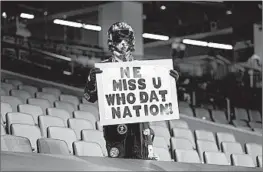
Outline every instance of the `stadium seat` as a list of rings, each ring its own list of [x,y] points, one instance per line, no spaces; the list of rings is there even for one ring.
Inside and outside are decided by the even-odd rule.
[[[76,110],[73,104],[71,103],[59,101],[55,101],[54,103],[54,107],[61,109],[63,109],[67,111],[70,115],[72,117],[73,117],[72,113]]]
[[[73,146],[74,154],[78,156],[89,156],[98,157],[102,157],[104,156],[103,153],[101,146],[97,143],[91,142],[79,141],[75,141],[73,144]]]
[[[41,107],[44,114],[47,114],[47,108],[49,108],[53,107],[49,101],[44,99],[29,98],[28,100],[28,104],[37,106]]]
[[[251,156],[244,154],[232,154],[231,157],[231,164],[235,166],[251,167],[255,167],[255,165],[252,158],[251,157]]]
[[[263,129],[262,128],[262,124],[257,122],[249,122],[249,126],[254,129],[255,128]]]
[[[73,113],[73,117],[79,119],[85,119],[91,122],[93,126],[94,130],[96,127],[96,121],[97,121],[95,117],[95,116],[88,112],[82,111],[74,111]]]
[[[235,118],[238,120],[242,120],[249,121],[247,110],[242,108],[234,108]]]
[[[27,99],[32,97],[31,96],[28,92],[27,92],[23,90],[11,90],[10,93],[11,96],[17,97],[21,100],[22,100],[23,103],[27,103]]]
[[[252,158],[255,165],[256,163],[256,157],[260,155],[262,155],[262,145],[261,145],[254,143],[246,143],[245,146],[246,153],[250,155]]]
[[[230,164],[227,159],[225,154],[221,152],[204,152],[204,160],[206,164],[221,165],[230,165]]]
[[[72,118],[68,119],[68,127],[74,130],[76,134],[78,140],[82,139],[81,138],[81,131],[84,129],[95,129],[93,124],[90,121],[82,119],[81,119]]]
[[[12,112],[12,108],[10,104],[1,102],[1,114],[3,122],[6,123],[6,115],[8,112]]]
[[[230,159],[230,155],[233,154],[244,154],[244,152],[240,143],[236,142],[222,142],[221,144],[222,150],[225,154],[229,162],[231,162]]]
[[[176,138],[184,138],[189,140],[192,144],[195,149],[196,147],[195,140],[193,134],[191,130],[187,129],[177,128],[173,128],[172,131],[173,136]]]
[[[67,143],[70,153],[73,154],[73,152],[72,145],[74,141],[77,141],[77,138],[75,133],[74,130],[70,129],[71,128],[59,127],[54,127],[52,126],[47,128],[48,138],[59,139],[59,140],[63,140]]]
[[[4,79],[4,82],[7,83],[11,84],[15,87],[18,88],[19,85],[23,85],[24,84],[20,81],[15,79]]]
[[[168,128],[159,126],[151,126],[151,127],[153,130],[155,134],[155,136],[164,137],[168,146],[170,147],[170,140],[171,136]]]
[[[60,101],[68,102],[72,104],[77,108],[80,103],[79,99],[78,98],[78,97],[71,95],[69,95],[61,94],[59,98]]]
[[[179,107],[179,113],[184,115],[193,117],[194,115],[192,108],[188,107]]]
[[[88,129],[90,130],[85,129],[87,130],[82,130],[81,133],[81,137],[83,141],[93,142],[98,143],[101,147],[103,151],[104,156],[108,156],[108,153],[106,147],[106,142],[104,138],[103,132],[95,130],[92,130]]]
[[[216,143],[216,141],[213,133],[209,131],[203,130],[195,130],[195,136],[197,140],[204,140],[211,141]]]
[[[23,105],[18,105],[18,111],[22,113],[30,114],[34,119],[35,123],[38,124],[38,116],[43,115],[43,111],[42,111],[41,107],[33,105],[25,104],[21,104]]]
[[[236,127],[247,127],[247,122],[242,120],[232,120],[233,125]]]
[[[46,115],[48,116],[42,115],[38,117],[38,121],[41,132],[43,137],[47,137],[47,128],[51,126],[62,127],[67,127],[62,119],[58,117],[52,116]]]
[[[178,101],[178,104],[179,108],[182,107],[190,107],[190,104],[187,102],[182,101]]]
[[[100,121],[96,121],[96,129],[100,131],[103,131],[103,126],[101,126]]]
[[[70,155],[69,149],[67,143],[63,140],[48,138],[41,138],[37,140],[38,152],[40,153],[47,154],[51,154],[66,155]]]
[[[249,110],[249,117],[251,122],[261,122],[262,121],[262,117],[259,111],[255,110]]]
[[[196,141],[197,143],[197,149],[199,154],[202,161],[204,160],[203,158],[204,152],[219,152],[219,150],[217,144],[214,142],[202,140],[198,140]]]
[[[10,132],[10,128],[12,124],[16,124],[16,123],[20,124],[24,124],[33,125],[34,127],[35,123],[34,119],[30,114],[26,114],[17,112],[9,112],[11,113],[7,113],[6,118],[7,126],[7,130],[9,134]]]
[[[51,87],[43,87],[42,90],[42,92],[52,94],[56,96],[57,97],[59,97],[61,93],[61,91],[59,89]]]
[[[32,149],[35,153],[37,150],[37,144],[36,146],[37,139],[41,138],[41,134],[40,129],[36,126],[24,124],[12,124],[11,127],[11,134],[17,136],[25,137],[29,139],[32,147]]]
[[[4,89],[0,88],[0,96],[8,96],[9,95]]]
[[[65,125],[66,127],[67,125],[67,120],[72,117],[70,115],[66,110],[62,109],[54,108],[48,108],[47,110],[47,114],[53,116],[58,117],[62,119]]]
[[[198,118],[210,121],[212,121],[210,115],[209,111],[206,109],[200,108],[196,108],[194,109],[195,113],[195,116]]]
[[[7,94],[8,96],[10,92],[10,90],[14,89],[14,86],[12,84],[6,83],[2,83],[1,81],[1,89],[2,87],[3,91],[4,89]]]
[[[231,133],[217,132],[216,135],[218,145],[222,146],[221,145],[221,143],[224,142],[236,142],[235,136],[232,134]],[[222,149],[221,146],[220,149]]]
[[[153,121],[155,122],[150,122],[150,126],[159,126],[168,128],[166,121]]]
[[[153,147],[154,153],[158,155],[160,161],[172,161],[171,155],[168,149],[159,147]]]
[[[32,153],[32,149],[31,144],[29,139],[24,137],[9,135],[4,135],[2,136],[1,137],[1,151],[15,152],[19,152]]]
[[[3,125],[2,123],[1,125],[1,136],[4,135],[6,135],[6,130],[4,126]]]
[[[154,137],[153,146],[155,147],[159,147],[169,149],[165,139],[164,137],[156,136]]]
[[[197,152],[195,151],[197,150],[188,150],[180,149],[176,149],[175,151],[174,149],[175,160],[176,162],[189,163],[201,163],[200,157],[199,156]]]
[[[258,155],[260,156],[257,156],[256,160],[257,158],[257,166],[262,168],[263,167],[262,162],[262,155]]]
[[[182,149],[187,150],[191,150],[195,149],[195,148],[189,139],[184,138],[180,138],[172,137],[170,141],[171,141],[171,149],[172,151],[176,149],[176,150],[179,149],[184,150]]]
[[[211,112],[213,121],[219,123],[224,124],[228,124],[229,123],[226,117],[226,113],[224,111],[218,110],[212,110]]]
[[[257,133],[262,135],[263,133],[262,129],[256,128],[252,129]]]
[[[37,92],[36,94],[36,98],[40,99],[44,99],[49,101],[52,106],[53,106],[53,103],[58,100],[58,96],[57,98],[55,95],[48,93],[41,92]]]
[[[92,114],[96,117],[96,120],[99,120],[99,113],[98,108],[93,105],[87,104],[79,104],[79,110],[82,111],[88,112]]]
[[[35,93],[38,92],[38,88],[33,86],[27,85],[19,85],[18,88],[19,90],[23,90],[28,92],[31,96],[31,97],[35,97]]]
[[[1,102],[10,104],[12,108],[13,113],[14,112],[17,112],[17,106],[20,104],[24,104],[21,102],[23,101],[18,98],[13,96],[1,96]]]
[[[169,123],[170,129],[175,128],[184,128],[188,129],[189,127],[187,122],[183,120],[177,119],[175,120],[169,120]]]
[[[237,128],[248,131],[252,131],[253,130],[249,127],[243,126],[237,126]]]

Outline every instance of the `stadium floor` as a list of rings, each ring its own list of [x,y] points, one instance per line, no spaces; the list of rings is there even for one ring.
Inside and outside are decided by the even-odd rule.
[[[172,162],[156,161],[137,160],[121,159],[116,159],[96,157],[86,157],[66,156],[56,155],[24,153],[1,152],[1,171],[216,171],[262,171],[262,168],[248,168],[244,167],[224,166],[201,164],[193,164]]]

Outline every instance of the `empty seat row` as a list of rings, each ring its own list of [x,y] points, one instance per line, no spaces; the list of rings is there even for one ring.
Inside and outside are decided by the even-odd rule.
[[[32,149],[30,141],[28,138],[24,137],[9,135],[5,135],[1,137],[1,151],[22,152],[26,152],[28,153],[33,152]],[[67,143],[65,141],[57,139],[45,138],[39,138],[41,139],[37,139],[37,152],[47,154],[55,154],[66,155],[70,155],[70,151],[69,151]],[[73,154],[79,156],[96,156],[103,157],[104,155],[101,146],[97,143],[93,142],[79,141],[74,141],[72,144],[73,149]]]
[[[1,102],[4,103],[11,105],[12,111],[15,112],[19,111],[19,105],[28,103],[29,104],[33,105],[38,106],[42,109],[43,113],[46,113],[46,109],[48,108],[55,107],[60,109],[64,109],[71,114],[72,114],[73,111],[78,110],[89,112],[90,112],[97,115],[97,120],[99,117],[98,113],[98,109],[95,105],[89,104],[80,104],[76,107],[71,103],[64,101],[55,101],[53,106],[48,100],[42,99],[31,98],[27,99],[27,102],[24,102],[19,99],[19,98],[12,96],[1,96]]]
[[[40,128],[37,126],[25,124],[19,124],[15,123],[10,126],[10,134],[17,136],[28,138],[30,142],[33,151],[36,152],[37,150],[37,140],[44,137],[42,137]],[[73,129],[69,128],[53,126],[51,126],[47,128],[47,137],[50,138],[62,140],[66,142],[70,153],[73,153],[72,143],[79,140],[76,135],[75,131]],[[81,140],[86,141],[95,142],[100,145],[101,145],[103,152],[103,154],[107,155],[106,144],[105,140],[103,136],[103,132],[91,129],[84,129],[82,130],[81,131]]]

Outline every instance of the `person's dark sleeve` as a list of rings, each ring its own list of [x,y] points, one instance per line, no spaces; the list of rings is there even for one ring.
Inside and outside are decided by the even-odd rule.
[[[97,96],[97,88],[96,83],[90,80],[90,74],[87,80],[86,85],[84,89],[84,96],[87,101],[94,103],[96,100],[97,102],[98,97]]]

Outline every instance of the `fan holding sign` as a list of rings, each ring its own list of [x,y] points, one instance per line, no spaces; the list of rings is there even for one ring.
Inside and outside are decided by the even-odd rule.
[[[152,144],[154,137],[154,131],[149,127],[149,122],[154,121],[160,121],[178,119],[179,117],[175,79],[178,80],[179,74],[174,70],[172,70],[172,60],[135,61],[131,53],[134,51],[134,46],[135,42],[133,29],[126,23],[120,22],[112,25],[108,32],[108,42],[109,48],[112,53],[112,57],[102,63],[96,63],[95,68],[91,70],[88,80],[84,95],[87,100],[91,102],[99,101],[100,122],[103,127],[104,136],[106,141],[106,146],[110,157],[145,159],[159,159],[153,152]]]

